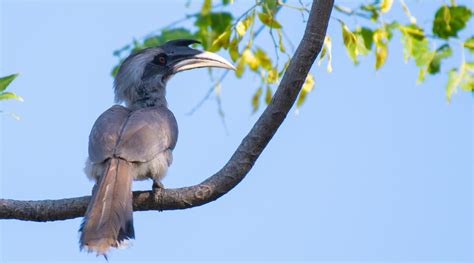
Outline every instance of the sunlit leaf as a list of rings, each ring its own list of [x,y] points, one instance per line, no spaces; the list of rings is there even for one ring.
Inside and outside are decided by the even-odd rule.
[[[268,70],[272,69],[272,64],[271,60],[262,48],[257,48],[255,54],[255,56],[258,60],[261,67]]]
[[[212,1],[210,0],[204,0],[203,4],[201,8],[201,14],[204,15],[208,14],[210,11],[212,7]]]
[[[407,61],[410,57],[414,57],[415,61],[419,67],[426,67],[428,62],[430,64],[432,57],[430,56],[434,56],[434,52],[430,52],[430,51],[427,39],[426,40],[423,30],[419,26],[411,24],[406,26],[404,25],[397,26],[402,34],[402,39],[404,56],[404,60]]]
[[[265,13],[258,13],[258,16],[261,22],[267,26],[273,28],[278,29],[282,28],[281,24],[277,21],[272,16]]]
[[[309,73],[303,85],[300,93],[297,100],[296,105],[297,108],[301,106],[304,102],[306,98],[308,93],[312,91],[314,87],[314,78],[312,74],[310,73]]]
[[[357,56],[360,55],[364,55],[368,53],[368,50],[366,49],[363,37],[359,34],[355,34],[349,30],[349,28],[341,21],[340,21],[342,29],[343,41],[344,44],[346,48],[346,50],[349,56],[354,63],[354,64],[358,64]]]
[[[326,46],[327,45],[323,45],[323,46],[319,55],[319,58],[317,62],[318,66],[320,66],[325,56],[327,51]]]
[[[18,75],[19,74],[13,74],[11,75],[10,75],[3,77],[0,78],[0,92],[5,90],[8,86]]]
[[[346,48],[347,53],[354,63],[354,65],[358,63],[357,59],[356,46],[356,42],[357,40],[355,36],[348,28],[344,23],[341,23],[342,30],[343,42]]]
[[[448,39],[450,37],[457,37],[459,31],[463,29],[468,21],[472,15],[472,11],[468,7],[459,5],[457,6],[450,6],[444,5],[437,10],[433,23],[433,33],[437,36],[444,39]]]
[[[230,47],[229,46],[229,41],[231,32],[232,31],[228,30],[226,31],[225,31],[214,40],[211,46],[208,50],[212,52],[214,52],[218,51],[221,47],[226,48]]]
[[[387,45],[387,32],[380,28],[374,31],[373,38],[375,45],[375,52],[376,60],[375,67],[377,71],[385,62],[387,57],[388,50]]]
[[[413,24],[409,24],[411,25],[398,25],[398,29],[400,30],[402,34],[414,38],[418,40],[422,40],[425,38],[425,34],[422,28],[417,25]]]
[[[332,48],[331,39],[329,35],[326,35],[322,50],[321,51],[320,56],[318,62],[318,66],[320,66],[325,56],[327,56],[327,70],[329,73],[332,72]]]
[[[244,61],[249,67],[251,69],[255,71],[257,70],[260,64],[259,60],[257,58],[254,54],[250,49],[245,49],[242,54],[242,61]]]
[[[237,38],[233,38],[229,45],[229,54],[231,58],[233,61],[234,62],[239,58],[240,54],[238,50],[238,42]]]
[[[443,44],[440,48],[437,49],[435,54],[433,58],[428,67],[428,73],[433,74],[437,74],[440,70],[440,68],[441,60],[449,57],[452,55],[452,51],[451,47],[447,44]]]
[[[273,83],[277,82],[279,75],[278,77],[278,72],[276,68],[272,68],[272,69],[268,71],[267,80],[266,78],[267,83]]]
[[[469,50],[470,52],[474,52],[474,36],[472,36],[470,37],[463,42],[463,46]]]
[[[262,87],[259,87],[256,91],[252,97],[251,103],[252,105],[252,112],[254,113],[258,110],[260,102],[260,98],[262,94]]]
[[[446,87],[446,97],[449,102],[451,99],[452,95],[456,93],[459,86],[464,90],[474,92],[474,62],[463,62],[458,69],[454,68],[448,72],[448,81]]]
[[[430,50],[429,45],[427,39],[423,39],[422,41],[417,40],[413,40],[413,42],[412,55],[414,59],[417,66],[420,67],[424,67],[429,65],[437,52]]]
[[[194,24],[198,29],[195,35],[201,40],[203,48],[206,49],[210,48],[215,39],[218,37],[226,30],[230,27],[233,18],[231,14],[227,12],[212,12],[206,15],[202,15],[198,16]]]
[[[333,69],[332,66],[332,45],[331,40],[329,35],[326,35],[325,39],[325,43],[324,43],[327,49],[327,72],[331,73]]]
[[[461,74],[459,74],[458,70],[454,68],[448,72],[448,80],[446,88],[446,98],[449,102],[450,101],[453,94],[457,92],[457,88],[461,82],[462,78]]]
[[[239,21],[236,26],[236,30],[239,36],[241,37],[245,34],[247,30],[253,22],[254,20],[255,13],[251,13],[253,14],[248,16],[244,19]]]
[[[23,98],[19,96],[12,92],[4,92],[0,93],[0,100],[13,99],[15,99],[19,101],[23,101]]]
[[[272,93],[271,89],[269,85],[267,85],[265,96],[265,103],[268,105],[270,102],[272,98]]]
[[[245,70],[245,62],[243,58],[239,59],[237,63],[235,72],[236,76],[240,78],[243,74]]]
[[[389,11],[390,10],[393,3],[393,0],[382,0],[381,4],[381,8],[380,8],[382,13],[385,13]]]

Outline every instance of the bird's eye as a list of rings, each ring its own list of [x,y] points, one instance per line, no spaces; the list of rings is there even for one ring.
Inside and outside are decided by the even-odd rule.
[[[162,54],[158,54],[160,55],[155,56],[153,60],[153,63],[157,65],[164,65],[168,62],[167,61],[166,55]]]

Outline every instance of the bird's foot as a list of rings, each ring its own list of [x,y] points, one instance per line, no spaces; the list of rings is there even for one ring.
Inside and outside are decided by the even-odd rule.
[[[156,191],[160,191],[158,190],[164,189],[164,185],[160,182],[158,181],[154,181],[152,186],[152,190],[155,192]]]

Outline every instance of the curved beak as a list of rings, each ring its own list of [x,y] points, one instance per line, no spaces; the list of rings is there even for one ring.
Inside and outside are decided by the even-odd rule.
[[[171,64],[171,68],[172,74],[183,71],[197,68],[208,67],[224,68],[225,69],[235,70],[235,67],[229,62],[225,59],[218,55],[214,53],[188,48],[189,54],[177,55],[175,62]],[[191,50],[194,52],[189,52]]]

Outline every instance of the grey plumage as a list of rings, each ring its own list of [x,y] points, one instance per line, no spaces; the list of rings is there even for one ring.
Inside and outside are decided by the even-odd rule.
[[[132,180],[152,179],[159,185],[172,161],[172,151],[177,143],[178,129],[174,115],[168,110],[165,95],[167,82],[176,72],[202,67],[217,67],[234,69],[232,65],[224,59],[212,53],[195,50],[187,46],[198,42],[194,40],[175,40],[158,47],[145,49],[129,56],[120,67],[114,82],[116,102],[124,102],[126,107],[116,104],[99,116],[92,129],[89,139],[89,157],[86,162],[85,173],[96,182],[90,202],[80,229],[80,247],[104,256],[110,247],[120,247],[126,240],[134,238],[132,197]]]

